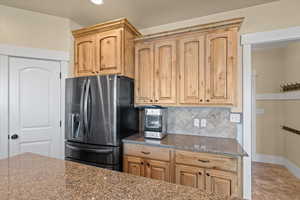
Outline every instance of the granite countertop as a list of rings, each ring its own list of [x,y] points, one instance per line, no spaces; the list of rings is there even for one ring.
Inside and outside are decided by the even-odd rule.
[[[220,138],[201,136],[186,135],[174,134],[169,134],[161,140],[146,139],[143,134],[139,133],[128,137],[122,140],[124,144],[125,143],[129,143],[147,145],[171,148],[196,152],[202,152],[211,153],[230,156],[248,156],[236,139]]]
[[[72,162],[50,158],[27,153],[13,157],[8,160],[0,160],[0,194],[1,200],[93,200],[197,200],[220,200],[225,198],[216,195],[212,195],[198,189],[169,183],[165,182],[104,169]]]

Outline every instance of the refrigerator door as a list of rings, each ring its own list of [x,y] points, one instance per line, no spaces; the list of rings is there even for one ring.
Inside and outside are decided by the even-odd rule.
[[[85,142],[86,140],[86,132],[84,124],[85,124],[84,119],[84,102],[85,94],[87,83],[87,78],[85,77],[82,77],[78,78],[71,78],[66,80],[66,94],[65,99],[66,97],[65,112],[65,139],[70,141]]]
[[[89,77],[87,83],[88,87],[87,88],[88,93],[86,96],[87,98],[85,104],[84,114],[84,118],[88,120],[87,127],[87,143],[90,144],[102,145],[117,146],[119,145],[117,140],[118,138],[116,122],[117,112],[117,85],[118,77],[115,75],[111,75],[107,76],[97,76]]]

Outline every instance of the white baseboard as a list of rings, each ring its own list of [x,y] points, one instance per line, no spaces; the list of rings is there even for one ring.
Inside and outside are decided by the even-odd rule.
[[[300,168],[290,161],[286,159],[285,160],[285,167],[295,176],[299,179],[300,179]]]
[[[253,156],[253,161],[257,162],[261,162],[275,164],[282,165],[286,167],[293,175],[300,179],[300,168],[293,163],[287,159],[283,157],[279,156],[275,156],[263,154],[255,154],[255,156]]]
[[[258,162],[262,162],[269,163],[273,164],[284,165],[284,158],[279,156],[275,156],[263,154],[255,154],[255,156],[253,156],[253,161]]]

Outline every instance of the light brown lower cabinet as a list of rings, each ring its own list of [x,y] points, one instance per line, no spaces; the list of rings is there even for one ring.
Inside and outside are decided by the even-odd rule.
[[[197,188],[204,190],[209,193],[219,194],[225,196],[237,196],[237,177],[234,173],[217,170],[205,169],[197,167],[182,165],[176,165],[176,183],[182,185],[189,186]]]
[[[124,171],[131,174],[138,176],[144,176],[144,162],[142,158],[136,157],[131,157],[128,156],[124,157]]]
[[[170,164],[169,162],[153,160],[151,159],[145,159],[137,157],[129,156],[125,156],[124,159],[124,172],[126,172],[134,175],[147,177],[150,178],[170,182]]]
[[[205,188],[205,170],[201,168],[197,167],[181,165],[176,165],[176,176],[176,183],[182,185],[189,186],[197,188],[204,190]]]
[[[214,193],[226,196],[236,196],[238,195],[237,178],[236,174],[219,170],[206,169],[205,173],[206,191],[210,193]]]
[[[242,165],[241,158],[232,157],[208,153],[192,152],[144,145],[132,144],[124,144],[124,166],[123,171],[131,174],[174,183],[187,186],[198,188],[204,191],[229,197],[242,197]]]

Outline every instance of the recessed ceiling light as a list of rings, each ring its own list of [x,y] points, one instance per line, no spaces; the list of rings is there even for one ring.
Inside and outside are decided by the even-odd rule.
[[[103,4],[103,0],[91,0],[91,2],[98,5]]]

